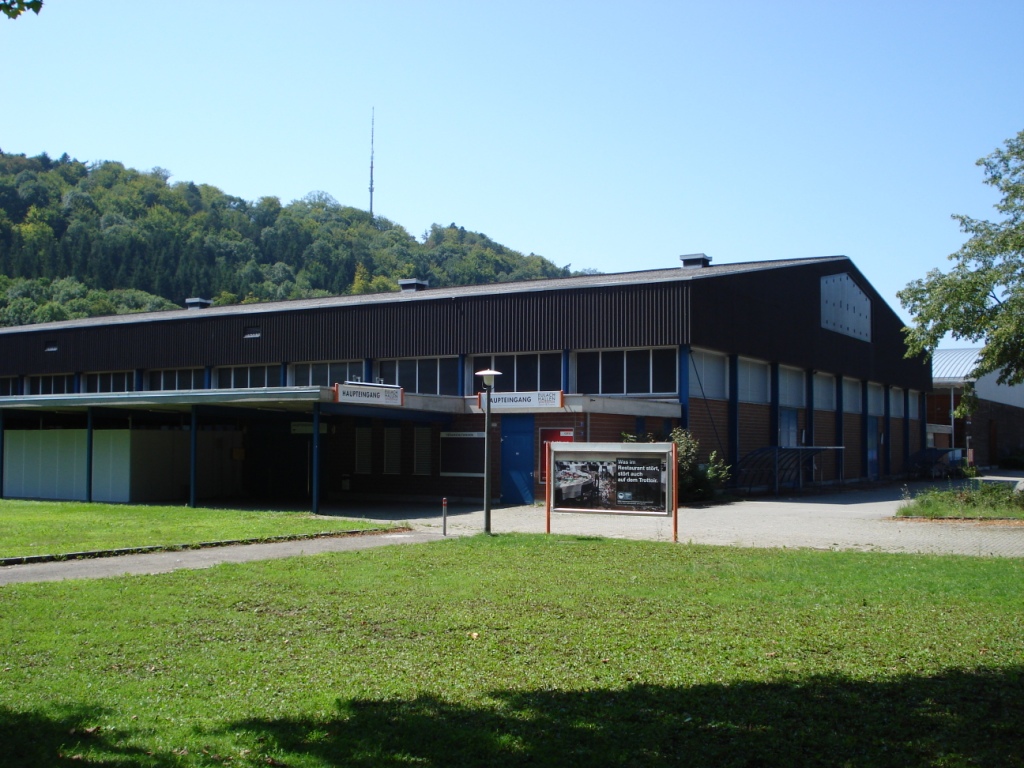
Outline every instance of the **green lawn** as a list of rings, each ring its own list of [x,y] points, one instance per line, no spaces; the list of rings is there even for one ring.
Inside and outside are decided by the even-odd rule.
[[[1024,560],[725,548],[558,536],[500,535],[117,579],[0,587],[0,766],[504,766],[537,765],[620,766],[1023,766],[1024,745]]]
[[[920,492],[898,511],[898,516],[912,516],[936,519],[989,519],[1024,520],[1024,494],[1014,493],[1014,484],[1003,482],[987,482],[980,480],[969,480],[946,488],[932,488]]]
[[[0,557],[19,557],[29,555],[53,555],[118,548],[152,546],[174,546],[214,541],[265,538],[278,536],[374,528],[366,522],[314,516],[304,512],[248,511],[221,509],[191,508],[184,506],[139,506],[95,503],[0,500]]]

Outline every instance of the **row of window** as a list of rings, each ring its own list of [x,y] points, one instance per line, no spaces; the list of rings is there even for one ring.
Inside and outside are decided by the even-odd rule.
[[[603,395],[675,396],[678,391],[678,353],[676,348],[581,351],[570,356],[567,391]],[[367,365],[361,360],[291,364],[283,381],[281,365],[231,366],[214,369],[208,383],[204,368],[157,370],[147,372],[145,388],[152,391],[278,387],[283,386],[325,386],[348,381],[364,381]],[[476,355],[469,360],[469,371],[491,369],[503,372],[494,382],[498,392],[563,390],[563,357],[561,352],[498,355]],[[372,382],[401,386],[410,394],[458,396],[460,369],[457,357],[379,359],[373,368]],[[729,395],[729,357],[705,350],[692,350],[689,362],[689,397],[726,400]],[[771,369],[767,363],[740,357],[737,368],[737,396],[740,402],[768,404],[771,400]],[[807,398],[806,372],[780,365],[778,382],[780,406],[794,408],[805,407]],[[136,390],[136,376],[130,371],[84,374],[82,386],[84,392],[128,392]],[[67,374],[26,377],[25,395],[65,394],[75,392],[75,376]],[[814,405],[818,410],[836,410],[836,376],[816,372],[813,376]],[[843,412],[859,413],[865,408],[860,380],[842,379]],[[884,415],[884,387],[870,382],[867,391],[867,414]],[[903,391],[893,387],[890,398],[891,415],[903,417]],[[17,378],[0,378],[0,397],[17,394]],[[917,418],[917,397],[910,398],[911,418]],[[481,389],[477,383],[467,385],[466,391],[473,392]]]
[[[689,390],[690,397],[723,400],[729,397],[729,361],[728,356],[696,349],[691,356]],[[739,358],[737,370],[737,397],[740,402],[760,404],[771,403],[771,369],[769,363]],[[779,366],[779,402],[782,407],[798,408],[807,407],[807,374],[800,369]],[[814,405],[816,410],[835,411],[837,403],[836,377],[830,374],[813,373]],[[862,381],[843,377],[842,382],[842,409],[844,413],[859,414],[864,410]],[[873,416],[883,416],[885,411],[885,389],[883,385],[869,382],[867,389],[867,414]],[[904,390],[894,386],[890,391],[890,414],[899,419],[904,416]],[[910,418],[918,418],[919,403],[917,393],[912,391],[909,401]]]

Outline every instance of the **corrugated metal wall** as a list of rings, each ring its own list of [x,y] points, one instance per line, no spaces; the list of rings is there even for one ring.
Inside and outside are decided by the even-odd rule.
[[[687,342],[685,303],[689,287],[685,282],[646,285],[431,299],[428,292],[415,300],[364,305],[203,316],[201,309],[175,319],[105,325],[60,327],[0,334],[0,375],[64,373],[116,370],[211,366],[348,359],[402,357],[618,347],[677,345]]]

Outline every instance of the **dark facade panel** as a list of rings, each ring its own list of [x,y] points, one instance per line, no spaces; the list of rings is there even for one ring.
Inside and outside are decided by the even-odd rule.
[[[586,348],[673,345],[685,342],[685,283],[658,284],[524,293],[490,295],[432,299],[426,296],[414,301],[228,315],[192,316],[146,322],[55,328],[0,334],[0,375],[233,365],[305,361],[539,351]]]
[[[834,263],[812,264],[796,269],[767,270],[693,282],[691,304],[693,345],[830,373],[925,391],[930,388],[931,377],[930,364],[922,358],[906,359],[901,320],[849,261]],[[820,278],[841,273],[847,273],[871,301],[871,342],[865,341],[821,328]]]

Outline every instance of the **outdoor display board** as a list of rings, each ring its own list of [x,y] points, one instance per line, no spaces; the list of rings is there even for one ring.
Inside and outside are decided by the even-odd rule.
[[[672,515],[675,511],[675,446],[671,443],[563,443],[553,442],[548,444],[548,506],[550,511],[656,515]]]
[[[440,476],[484,477],[484,450],[485,432],[465,432],[443,431],[440,435]]]

